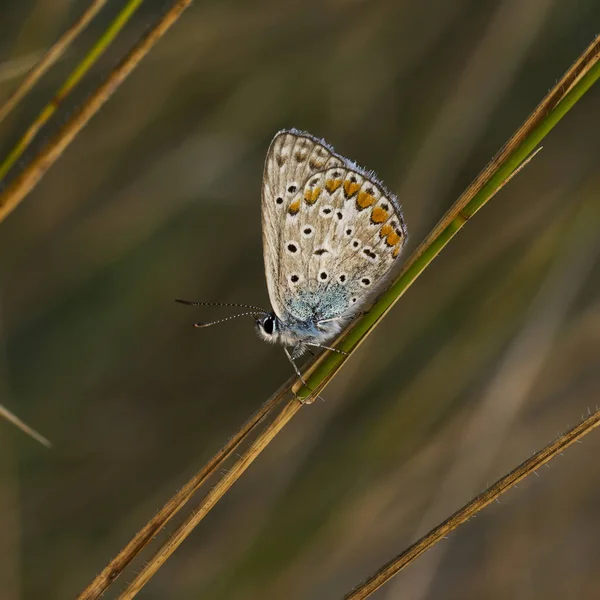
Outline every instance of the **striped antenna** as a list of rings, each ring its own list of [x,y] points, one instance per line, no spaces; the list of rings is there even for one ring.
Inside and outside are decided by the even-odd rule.
[[[236,314],[225,318],[209,322],[200,322],[194,323],[194,327],[199,328],[203,328],[207,327],[233,319],[244,316],[254,316],[254,317],[268,313],[245,312],[245,313]]]
[[[265,315],[269,315],[270,313],[259,307],[243,304],[234,303],[208,302],[202,302],[190,301],[178,298],[175,301],[182,304],[194,306],[212,306],[229,307],[246,308],[251,309]],[[250,313],[244,313],[247,314],[252,314]]]

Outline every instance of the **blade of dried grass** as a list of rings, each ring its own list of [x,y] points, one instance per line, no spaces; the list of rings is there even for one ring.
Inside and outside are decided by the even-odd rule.
[[[469,519],[514,486],[600,425],[600,410],[594,412],[578,425],[569,430],[528,459],[473,499],[436,527],[381,568],[374,574],[356,588],[344,596],[342,600],[362,600],[368,597],[409,564],[463,523]]]
[[[293,380],[288,381],[248,419],[244,424],[227,442],[160,510],[134,537],[102,571],[78,597],[77,600],[94,600],[100,597],[108,587],[166,524],[187,502],[198,489],[220,466],[234,451],[239,445],[255,428],[277,405],[288,391]]]
[[[19,159],[40,130],[58,109],[62,102],[96,62],[112,42],[140,6],[144,0],[129,0],[102,35],[79,64],[74,69],[65,82],[51,100],[39,114],[0,166],[0,179],[3,179],[14,164]]]
[[[84,29],[106,3],[108,0],[93,0],[89,6],[74,24],[68,29],[43,56],[28,74],[19,86],[17,87],[0,108],[0,122],[16,107],[21,100],[33,87],[39,80],[65,52],[73,41]]]
[[[14,425],[24,433],[48,448],[53,447],[50,441],[18,417],[4,406],[0,403],[0,417],[8,421]]]
[[[0,197],[0,222],[4,220],[33,188],[88,122],[112,95],[157,42],[178,19],[186,8],[191,4],[192,0],[177,0],[152,29],[147,32],[136,44],[108,77],[92,94],[66,123],[42,151],[32,160],[21,174],[11,183]]]
[[[43,51],[35,51],[26,55],[13,58],[6,61],[0,64],[0,84],[20,77],[30,71],[43,53]]]
[[[552,89],[524,124],[486,167],[440,221],[407,262],[396,280],[369,313],[358,321],[368,323],[358,340],[348,345],[348,332],[354,333],[352,324],[343,333],[342,343],[339,347],[351,353],[420,274],[426,268],[471,216],[499,191],[531,158],[531,153],[543,138],[586,91],[600,75],[600,36],[594,41]],[[302,405],[294,398],[289,401],[277,418],[277,428],[271,426],[261,433],[250,448],[234,465],[229,472],[205,498],[188,519],[159,550],[145,566],[121,597],[121,600],[134,597],[186,537],[266,446],[299,409]],[[316,386],[311,390],[300,384],[296,385],[298,396],[304,399],[323,389],[348,357],[334,353],[327,353],[311,362],[306,370],[309,386]],[[380,310],[375,313],[375,320],[371,322],[369,316],[378,305]],[[389,303],[389,293],[395,294],[394,299]]]
[[[119,600],[130,600],[136,595],[220,499],[274,438],[300,409],[304,405],[299,401],[295,399],[285,405],[275,418],[256,439],[248,449],[226,474],[206,496],[198,506],[144,567],[119,597]]]

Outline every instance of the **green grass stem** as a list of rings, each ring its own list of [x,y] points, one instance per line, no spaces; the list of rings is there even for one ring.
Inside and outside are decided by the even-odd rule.
[[[308,399],[324,388],[336,372],[378,323],[473,215],[485,205],[526,162],[538,145],[588,90],[600,76],[600,37],[597,37],[576,62],[550,92],[530,117],[486,168],[473,184],[449,210],[432,233],[409,260],[393,284],[382,294],[369,311],[356,321],[346,333],[337,347],[349,355],[330,352],[325,355],[322,360],[318,360],[305,378],[308,388],[302,385],[295,392],[300,399]]]
[[[102,35],[83,59],[76,67],[52,99],[39,114],[0,166],[0,180],[4,178],[13,166],[23,154],[40,129],[46,124],[72,90],[95,64],[142,3],[144,0],[129,0]]]

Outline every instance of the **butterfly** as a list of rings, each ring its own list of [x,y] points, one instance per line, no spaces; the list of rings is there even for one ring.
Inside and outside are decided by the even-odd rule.
[[[332,146],[311,134],[294,129],[278,131],[270,145],[264,167],[261,208],[264,264],[267,285],[272,311],[268,312],[253,306],[239,305],[253,310],[249,314],[254,316],[256,332],[265,341],[282,345],[298,376],[302,378],[294,360],[312,347],[337,350],[326,345],[374,296],[389,274],[407,239],[407,232],[401,209],[395,196],[387,190],[372,171],[366,171],[348,159],[336,153]],[[195,324],[202,327],[222,321]],[[210,304],[177,300],[187,304]]]

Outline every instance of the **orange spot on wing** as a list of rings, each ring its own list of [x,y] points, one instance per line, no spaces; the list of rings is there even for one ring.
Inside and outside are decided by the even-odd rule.
[[[402,233],[389,223],[386,223],[381,227],[380,232],[380,237],[385,239],[386,244],[390,247],[394,249],[392,254],[395,259],[397,257],[401,250]]]
[[[371,214],[371,219],[372,223],[377,224],[382,223],[388,219],[389,213],[381,207],[375,207]]]
[[[295,201],[291,203],[288,209],[288,213],[291,215],[294,215],[298,213],[300,209],[300,200],[295,200]]]
[[[358,209],[362,210],[371,206],[375,204],[376,200],[374,196],[364,191],[360,191],[358,195],[356,202]]]
[[[311,205],[315,203],[319,196],[321,192],[322,187],[316,187],[313,189],[307,188],[304,194],[304,199],[307,203]]]
[[[342,180],[340,179],[328,179],[325,183],[325,187],[330,194],[336,191],[342,184]]]
[[[391,247],[395,246],[399,243],[401,239],[395,231],[392,231],[387,235],[386,240],[386,244]]]
[[[360,189],[360,185],[359,183],[348,180],[347,179],[344,183],[344,193],[346,197],[346,198],[350,198],[355,195],[358,190]]]
[[[386,224],[381,227],[380,232],[380,237],[382,237],[382,238],[387,236],[394,231],[391,225],[390,224]]]

